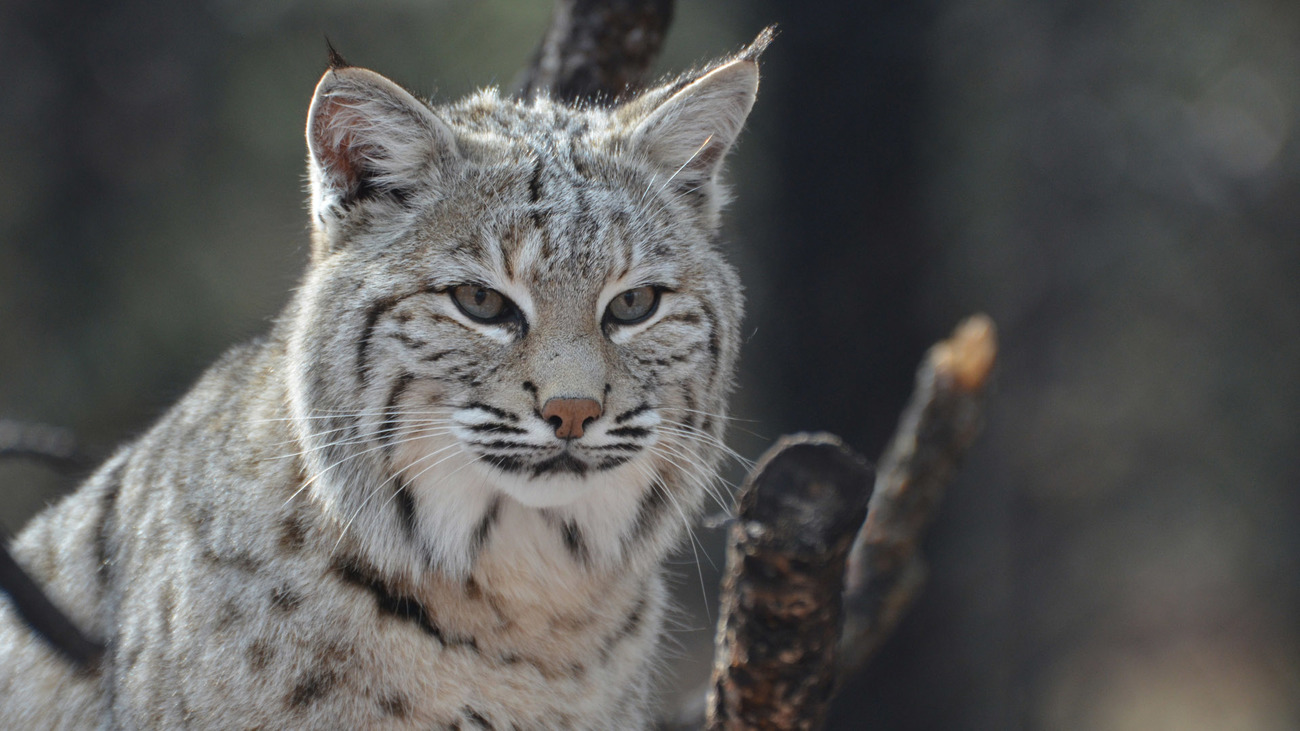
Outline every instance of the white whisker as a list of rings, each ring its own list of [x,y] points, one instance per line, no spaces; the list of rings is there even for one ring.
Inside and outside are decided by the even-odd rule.
[[[384,487],[402,475],[403,471],[396,471],[369,491],[369,492],[342,528],[339,537],[331,551],[332,555],[352,524],[372,498]],[[449,450],[460,446],[459,442],[452,443],[420,457],[411,464],[413,465]],[[455,455],[453,454],[443,458],[423,470],[410,480],[413,481],[429,470]],[[380,507],[381,511],[399,492],[394,490],[392,495]]]
[[[677,176],[679,174],[694,161],[697,156],[706,148],[715,135],[710,134],[704,141],[680,167],[661,185],[656,194],[661,193]]]
[[[702,603],[706,608],[710,623],[712,622],[711,615],[708,611],[708,604],[707,591],[699,558],[699,550],[703,548],[695,534],[692,522],[671,489],[667,485],[658,474],[650,475],[650,490],[661,489],[663,494],[681,518],[695,560],[701,593]],[[707,551],[704,552],[707,558]]]
[[[374,452],[407,443],[425,437],[424,433],[418,431],[400,440],[382,443],[374,447],[354,452],[327,466],[309,478],[285,501],[284,506],[288,504],[318,479],[337,467],[349,461]]]
[[[443,422],[430,420],[426,422],[403,423],[399,425],[350,438],[328,441],[321,444],[309,447],[300,451],[287,453],[265,458],[266,461],[306,455],[314,452],[339,446],[348,446],[370,442],[380,437],[411,429],[419,429],[423,435],[430,435],[436,433],[451,433],[455,427],[441,425]]]

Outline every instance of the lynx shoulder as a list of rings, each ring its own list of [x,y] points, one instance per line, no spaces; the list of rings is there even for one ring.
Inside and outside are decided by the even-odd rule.
[[[723,198],[717,172],[753,104],[759,77],[753,48],[609,108],[506,99],[489,90],[448,106],[431,106],[375,72],[335,63],[318,84],[307,122],[313,247],[303,282],[268,336],[230,352],[145,435],[118,451],[80,489],[33,520],[14,542],[14,553],[74,619],[106,641],[107,650],[96,668],[76,670],[53,653],[0,602],[0,727],[637,728],[646,726],[665,600],[662,564],[702,505],[714,478],[737,351],[741,301],[738,278],[714,245]]]

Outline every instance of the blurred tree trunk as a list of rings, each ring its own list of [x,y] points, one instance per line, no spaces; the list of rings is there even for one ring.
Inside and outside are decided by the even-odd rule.
[[[764,323],[757,339],[767,339],[763,359],[781,390],[764,395],[785,430],[813,428],[834,432],[868,454],[879,454],[909,391],[915,361],[936,335],[918,332],[915,300],[926,246],[920,161],[926,94],[925,34],[933,3],[816,3],[771,0],[782,35],[763,71],[766,93],[783,102],[762,112],[775,122],[772,135],[780,140],[774,178],[780,181],[780,215],[767,222],[773,228],[761,259],[779,299],[751,302],[751,321]],[[816,378],[809,378],[810,363],[817,363]]]

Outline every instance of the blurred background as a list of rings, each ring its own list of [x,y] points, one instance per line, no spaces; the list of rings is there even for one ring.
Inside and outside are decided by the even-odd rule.
[[[1278,0],[975,0],[833,3],[781,0],[681,0],[659,69],[667,73],[738,48],[769,22],[782,33],[764,58],[761,98],[728,170],[739,198],[729,212],[725,244],[748,285],[747,340],[732,443],[752,458],[781,433],[804,429],[834,430],[867,455],[878,455],[892,431],[924,349],[970,312],[986,311],[999,323],[1003,357],[985,433],[953,486],[925,543],[932,579],[881,655],[843,691],[830,725],[837,729],[1300,729],[1300,36],[1300,5]],[[373,0],[363,4],[298,0],[4,0],[0,11],[0,416],[69,426],[102,453],[146,427],[228,346],[265,329],[295,284],[307,254],[302,127],[328,35],[350,61],[376,69],[422,94],[447,101],[483,85],[509,86],[537,43],[551,10],[547,0]],[[676,565],[683,609],[668,687],[690,687],[707,676],[718,560],[685,552]],[[32,465],[0,462],[0,524],[12,531],[74,484]],[[718,531],[700,530],[701,544],[719,554]]]

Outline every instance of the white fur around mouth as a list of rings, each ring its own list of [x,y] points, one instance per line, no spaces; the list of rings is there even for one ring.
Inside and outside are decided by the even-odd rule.
[[[397,449],[397,464],[400,471],[417,484],[418,489],[429,494],[448,494],[469,485],[487,493],[501,492],[527,506],[538,508],[555,507],[572,503],[594,492],[615,491],[645,482],[646,469],[642,463],[649,457],[655,438],[638,440],[636,449],[605,454],[599,448],[616,442],[592,431],[583,440],[566,444],[557,442],[552,434],[546,433],[551,443],[537,444],[531,434],[511,435],[520,448],[498,453],[487,452],[471,443],[482,441],[482,434],[458,427],[452,433],[404,441]],[[507,470],[499,463],[507,453],[514,461]],[[573,461],[570,467],[552,464],[564,457]],[[461,426],[473,426],[476,420],[458,420]],[[601,466],[616,457],[618,463]],[[430,455],[442,455],[430,461]]]
[[[480,456],[470,468],[482,475],[483,479],[520,502],[531,507],[553,507],[574,502],[594,491],[617,489],[644,473],[635,466],[636,460],[647,452],[643,449],[623,460],[618,465],[596,470],[593,462],[577,457],[571,449],[565,449],[551,456],[527,462],[518,470],[506,470]],[[549,465],[566,458],[574,463],[572,469],[560,468],[546,469]]]
[[[552,426],[536,418],[505,423],[481,407],[461,410],[453,416],[456,424],[453,434],[474,459],[473,468],[487,481],[500,484],[502,490],[526,504],[541,507],[553,506],[577,499],[605,479],[626,474],[624,468],[646,455],[657,440],[655,429],[662,421],[655,409],[646,408],[621,422],[613,418],[592,424],[584,437],[571,441],[556,440]]]

